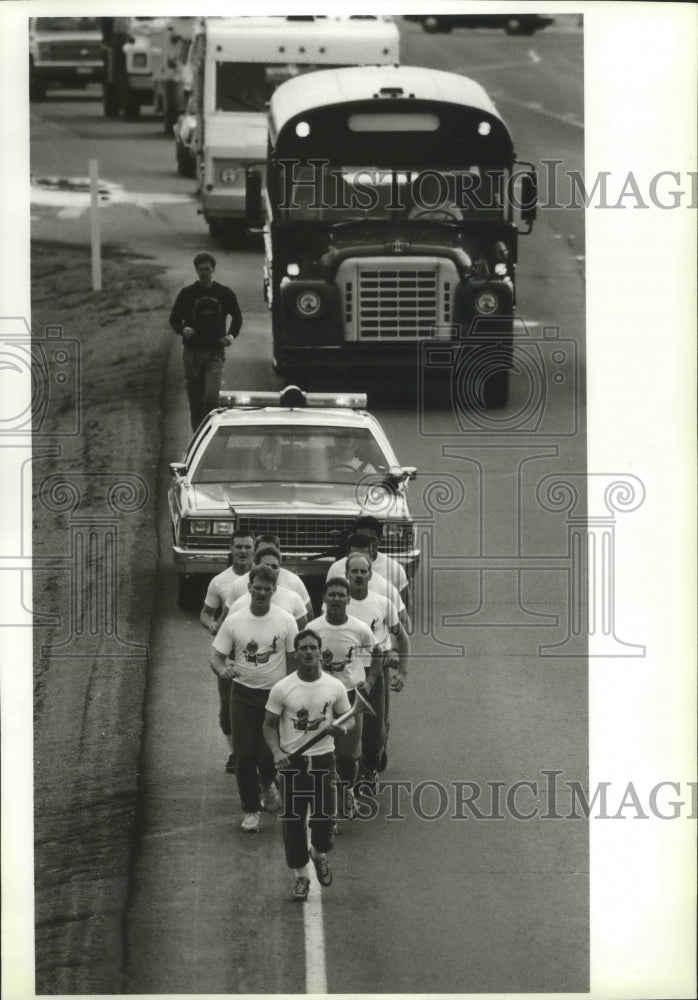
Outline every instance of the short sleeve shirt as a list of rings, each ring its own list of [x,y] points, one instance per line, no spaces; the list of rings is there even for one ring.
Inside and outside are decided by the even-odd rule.
[[[207,591],[205,599],[205,604],[213,609],[217,609],[227,605],[230,592],[233,584],[242,577],[235,573],[231,566],[215,576],[210,582]]]
[[[393,604],[385,597],[369,590],[366,598],[359,600],[351,597],[347,609],[347,613],[368,625],[374,637],[374,645],[378,645],[382,651],[389,651],[392,646],[390,635],[390,630],[399,624],[399,617]]]
[[[321,660],[324,671],[339,679],[348,690],[352,690],[365,680],[366,669],[370,666],[371,652],[376,644],[376,640],[367,624],[349,615],[346,622],[340,625],[330,624],[324,615],[309,623],[308,627],[319,634],[322,640]]]
[[[250,688],[269,689],[279,680],[286,676],[286,653],[293,651],[293,641],[298,629],[294,618],[281,608],[272,606],[267,614],[262,616],[254,615],[249,608],[244,608],[227,617],[213,641],[212,647],[223,656],[230,657],[237,675],[234,680]]]
[[[381,573],[375,569],[375,564],[372,564],[372,573],[369,581],[368,590],[380,594],[391,600],[399,612],[405,610],[405,605],[396,587]],[[331,566],[327,576],[327,580],[337,576],[345,578],[346,560],[346,556],[344,558],[336,562]]]
[[[307,610],[303,601],[299,594],[284,587],[278,586],[272,595],[271,602],[272,606],[277,606],[288,612],[296,620],[307,615]],[[230,615],[244,607],[249,607],[251,600],[251,596],[249,592],[236,599],[230,609]]]
[[[282,567],[281,566],[277,582],[277,586],[282,586],[299,594],[305,604],[309,603],[309,595],[306,587],[301,578],[294,573]],[[230,590],[230,594],[227,602],[229,607],[238,598],[248,592],[249,572],[241,576],[235,578]]]
[[[281,748],[286,754],[293,754],[314,735],[337,718],[351,709],[345,686],[338,680],[324,673],[315,681],[302,681],[295,671],[272,686],[266,705],[266,710],[280,717],[279,730],[279,740]],[[306,751],[308,757],[330,752],[334,749],[334,738],[330,733]]]

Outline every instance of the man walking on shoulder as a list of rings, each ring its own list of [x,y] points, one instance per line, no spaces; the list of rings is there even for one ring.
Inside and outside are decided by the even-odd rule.
[[[169,322],[174,332],[183,339],[183,364],[192,430],[196,430],[208,412],[217,406],[223,371],[225,349],[238,336],[243,321],[237,299],[232,289],[213,280],[216,263],[212,254],[204,252],[196,255],[193,261],[199,280],[179,291],[170,315]]]
[[[354,717],[337,726],[334,720],[350,710],[349,701],[344,684],[321,670],[322,639],[315,631],[306,629],[296,635],[294,642],[297,670],[273,686],[268,699],[264,724],[264,737],[278,767],[284,808],[281,816],[282,832],[287,864],[294,872],[296,877],[292,898],[298,902],[306,902],[310,884],[308,861],[312,860],[320,886],[329,886],[333,880],[326,854],[333,848],[334,816],[336,811],[334,737],[346,735],[354,724]],[[303,753],[298,752],[309,738],[325,729],[326,735]],[[308,827],[311,844],[308,850]]]

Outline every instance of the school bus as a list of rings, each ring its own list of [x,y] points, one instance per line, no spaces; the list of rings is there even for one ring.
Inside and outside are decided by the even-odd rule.
[[[426,340],[459,341],[463,353],[491,342],[490,362],[479,390],[488,408],[507,403],[512,353],[518,235],[530,231],[536,212],[536,175],[532,165],[518,162],[510,132],[489,96],[477,82],[460,75],[409,65],[323,70],[283,83],[272,96],[268,113],[268,156],[265,172],[252,167],[247,171],[249,228],[265,232],[265,294],[272,318],[274,368],[296,381],[313,371],[388,370],[413,369],[419,358],[419,345]]]

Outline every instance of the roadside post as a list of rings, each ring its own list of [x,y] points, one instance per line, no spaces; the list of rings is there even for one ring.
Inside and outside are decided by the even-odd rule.
[[[102,291],[101,247],[100,226],[98,192],[98,159],[89,159],[90,192],[91,201],[90,212],[91,246],[92,281],[92,291]]]

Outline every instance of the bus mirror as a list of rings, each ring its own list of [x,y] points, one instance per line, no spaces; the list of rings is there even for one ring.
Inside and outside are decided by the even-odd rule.
[[[246,171],[246,204],[245,211],[246,227],[249,232],[261,232],[263,227],[262,196],[262,171],[249,166]]]
[[[537,202],[538,198],[537,189],[537,179],[536,172],[532,170],[522,174],[520,180],[520,196],[521,216],[522,222],[528,223],[528,228],[525,232],[530,232],[534,221],[537,216]]]

